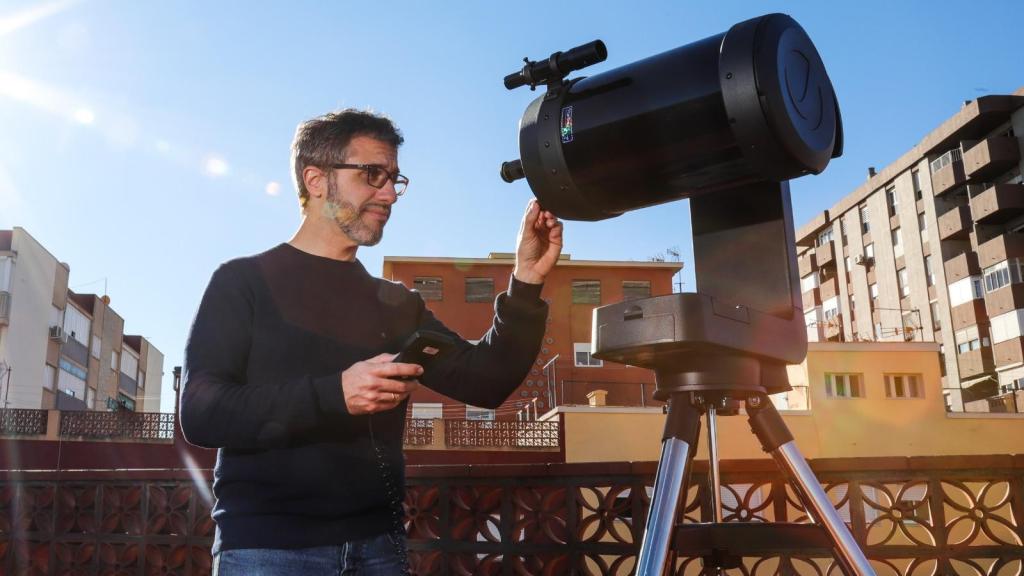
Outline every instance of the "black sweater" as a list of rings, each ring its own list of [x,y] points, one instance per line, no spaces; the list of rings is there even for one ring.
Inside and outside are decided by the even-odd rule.
[[[185,375],[180,401],[180,422],[187,441],[203,447],[219,448],[213,486],[216,499],[212,515],[218,527],[213,551],[237,548],[295,548],[342,544],[349,540],[371,537],[393,529],[393,504],[386,495],[374,442],[380,447],[390,476],[404,490],[403,435],[406,405],[370,416],[349,415],[341,388],[341,373],[354,363],[385,352],[396,353],[405,339],[418,328],[447,333],[458,339],[457,351],[419,379],[426,386],[467,404],[492,408],[500,405],[524,378],[538,352],[548,308],[539,297],[540,286],[511,281],[509,291],[496,297],[494,324],[475,346],[446,329],[425,306],[419,295],[399,284],[371,277],[358,261],[344,262],[308,254],[284,243],[262,254],[225,263],[214,273],[198,310],[186,348]]]

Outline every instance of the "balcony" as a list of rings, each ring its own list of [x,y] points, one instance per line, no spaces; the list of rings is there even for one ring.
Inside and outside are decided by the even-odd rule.
[[[825,302],[838,295],[838,279],[834,277],[822,281],[818,288],[821,302]]]
[[[816,288],[802,293],[803,310],[806,312],[812,310],[816,307],[821,305],[822,301],[819,288]]]
[[[938,217],[938,224],[939,236],[941,240],[966,240],[972,229],[972,222],[969,206],[958,206]]]
[[[0,291],[0,325],[9,325],[11,305],[11,294],[6,291]]]
[[[132,397],[137,396],[138,385],[136,380],[123,373],[119,373],[119,390]]]
[[[1010,233],[1006,233],[991,239],[981,244],[978,248],[978,254],[979,266],[983,269],[1008,259],[1016,257],[1024,257],[1024,234]]]
[[[993,346],[995,364],[1001,369],[1010,367],[1024,363],[1024,337],[1020,337],[998,343]]]
[[[986,313],[986,305],[984,300],[980,299],[975,299],[970,301],[956,306],[951,309],[952,325],[954,330],[960,330],[964,328],[978,324],[981,321],[986,321],[988,317]]]
[[[835,257],[834,246],[832,242],[825,243],[826,244],[816,247],[815,251],[817,264],[819,268],[822,268],[829,265],[834,265],[835,261]]]
[[[814,250],[807,250],[798,256],[798,268],[800,277],[802,278],[813,272],[817,268],[815,252]]]
[[[953,149],[932,162],[932,173],[931,173],[933,192],[934,196],[939,196],[966,182],[966,175],[959,149]]]
[[[971,210],[975,221],[980,224],[1002,224],[1024,213],[1024,185],[1018,184],[997,184],[988,188],[971,200]]]
[[[996,136],[981,141],[963,153],[963,164],[968,178],[976,182],[986,180],[999,175],[1018,164],[1021,160],[1017,138],[1008,136]]]
[[[952,258],[944,263],[946,277],[946,281],[950,284],[967,277],[981,274],[977,253],[973,252],[964,252]]]
[[[988,316],[991,318],[1014,310],[1024,308],[1024,284],[1018,283],[1014,283],[985,294],[985,304]]]
[[[981,347],[981,348],[958,354],[957,359],[961,379],[969,379],[987,373],[994,372],[996,364],[993,357],[993,349],[990,347]]]

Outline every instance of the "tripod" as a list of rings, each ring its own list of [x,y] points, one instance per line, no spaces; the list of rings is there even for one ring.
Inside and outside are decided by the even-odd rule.
[[[636,572],[638,576],[663,574],[671,547],[678,555],[701,556],[705,565],[717,575],[723,569],[739,567],[743,554],[754,555],[786,549],[797,550],[834,548],[837,557],[847,574],[861,576],[874,574],[873,570],[797,448],[779,413],[763,391],[706,390],[698,392],[675,392],[671,396],[655,486]],[[745,404],[751,428],[765,451],[770,453],[789,479],[809,514],[820,525],[784,524],[722,523],[721,492],[716,440],[716,414],[736,415],[740,403]],[[707,414],[710,466],[709,475],[715,523],[674,525],[677,510],[686,489],[699,435],[701,414]]]
[[[670,402],[651,506],[636,570],[638,576],[662,575],[671,548],[683,555],[700,557],[716,571],[738,566],[741,554],[775,553],[779,550],[831,549],[847,574],[858,576],[874,575],[872,568],[812,473],[768,395],[790,389],[785,366],[802,362],[806,354],[806,332],[799,289],[788,182],[757,182],[690,199],[698,292],[655,297],[604,306],[594,311],[593,357],[654,369],[657,381],[656,398]],[[685,489],[704,414],[708,420],[713,501],[720,495],[715,427],[717,414],[736,415],[744,405],[754,434],[787,476],[815,524],[722,523],[720,504],[715,503],[716,523],[673,525]]]

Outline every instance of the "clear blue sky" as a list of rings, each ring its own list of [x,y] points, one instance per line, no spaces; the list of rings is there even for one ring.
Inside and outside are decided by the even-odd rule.
[[[370,107],[395,119],[407,135],[399,163],[413,183],[397,206],[380,245],[359,252],[369,271],[379,274],[383,255],[484,256],[491,251],[511,251],[521,210],[531,193],[523,181],[509,186],[496,176],[500,161],[517,158],[517,121],[535,93],[504,90],[502,76],[519,68],[524,55],[535,59],[600,37],[607,44],[610,58],[587,73],[605,70],[724,31],[740,20],[775,11],[791,14],[806,28],[822,55],[838,93],[845,121],[847,153],[822,175],[793,183],[796,222],[800,225],[863,182],[867,166],[886,166],[959,108],[963,99],[1010,92],[1024,84],[1024,59],[1020,51],[1024,4],[1018,0],[983,2],[709,2],[444,2],[42,1],[0,0],[0,228],[22,226],[71,267],[70,286],[80,292],[102,292],[105,278],[113,306],[126,320],[126,332],[143,334],[166,354],[163,410],[171,410],[170,369],[180,363],[190,321],[212,270],[224,260],[261,251],[286,239],[296,230],[299,215],[289,173],[288,146],[297,122],[340,106]],[[567,223],[565,250],[575,258],[644,260],[675,245],[683,250],[685,289],[693,289],[687,204],[681,201],[596,224]]]

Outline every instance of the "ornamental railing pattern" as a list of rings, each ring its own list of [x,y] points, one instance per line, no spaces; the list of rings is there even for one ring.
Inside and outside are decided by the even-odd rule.
[[[47,432],[48,410],[8,408],[0,410],[0,435],[17,436],[24,436],[45,435]]]
[[[555,421],[510,421],[504,420],[496,421],[474,420],[445,420],[446,446],[452,448],[559,448],[559,423]]]
[[[594,464],[410,467],[407,474],[406,519],[413,572],[418,575],[473,575],[582,574],[626,576],[632,572],[642,535],[654,470],[654,464],[602,463]],[[197,472],[198,485],[184,471],[110,472],[49,474],[29,473],[0,477],[0,574],[175,574],[199,576],[209,575],[213,525],[210,516],[209,471]],[[1024,459],[1009,457],[832,460],[811,464],[880,576],[932,574],[1003,575],[1024,572]],[[808,521],[794,494],[765,460],[723,463],[725,521]],[[824,550],[782,550],[760,558],[743,558],[743,567],[727,573],[750,575],[803,574],[824,576],[842,573]],[[679,519],[684,522],[709,521],[712,514],[700,461]],[[699,558],[673,558],[677,574],[702,574]]]
[[[175,415],[171,413],[153,413],[135,412],[119,410],[110,412],[92,411],[62,411],[60,418],[60,437],[65,438],[77,438],[123,440],[174,440]]]
[[[404,446],[428,446],[432,444],[434,440],[434,419],[412,418],[406,419],[406,425],[403,442]]]

